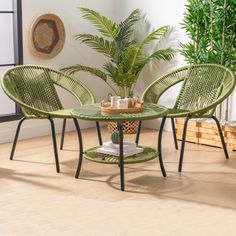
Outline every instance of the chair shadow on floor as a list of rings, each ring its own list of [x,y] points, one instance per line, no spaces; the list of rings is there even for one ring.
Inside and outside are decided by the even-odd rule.
[[[13,159],[15,160],[10,160],[16,162],[28,163],[35,164],[50,165],[55,164],[53,163],[49,163],[32,160],[31,160],[15,159],[17,158]]]
[[[154,161],[141,164],[125,166],[125,175],[126,193],[131,193],[133,197],[146,198],[149,196],[160,199],[172,199],[227,208],[236,210],[236,159],[232,158],[223,162],[218,161],[214,162],[214,165],[222,165],[222,170],[218,172],[216,171],[211,171],[211,166],[212,162],[208,163],[202,163],[189,160],[185,163],[187,168],[180,174],[176,171],[169,171],[167,167],[168,178],[163,178],[159,169],[158,162]],[[118,166],[109,167],[84,160],[81,172],[80,179],[77,181],[85,181],[103,183],[116,191],[120,191],[120,183],[119,170]],[[47,183],[41,180],[48,178],[58,178],[58,175],[48,176],[49,175],[19,173],[9,169],[0,168],[0,179],[9,179],[27,183],[32,185],[36,185],[41,187],[63,192],[70,190]],[[60,158],[61,168],[61,175],[67,176],[74,179],[76,169],[78,160],[77,158],[67,160],[64,158]],[[173,165],[176,167],[178,163],[174,161],[165,161],[168,166]],[[198,164],[210,164],[203,170],[200,169]],[[194,165],[198,168],[191,170],[188,166],[189,164]],[[103,167],[107,169],[104,172]],[[106,197],[103,194],[101,198]],[[52,164],[51,162],[53,172],[53,161]],[[42,163],[47,165],[50,163]]]
[[[236,171],[236,158],[230,158],[229,161],[224,163],[225,166],[227,166],[227,168],[231,168],[231,169]],[[236,157],[236,152],[232,152],[233,153]]]
[[[141,166],[133,166],[127,165],[125,168],[125,178],[126,192],[135,194],[142,198],[146,198],[150,195],[156,198],[170,199],[174,199],[182,201],[186,201],[220,207],[233,209],[236,210],[236,172],[218,172],[205,169],[205,171],[188,171],[188,167],[180,174],[176,171],[168,171],[168,178],[163,178],[158,166],[154,164],[157,168],[153,167],[153,163],[148,163]],[[80,180],[96,182],[102,182],[106,184],[110,187],[120,192],[119,168],[117,166],[117,171],[113,168],[111,171],[108,167],[105,171],[101,171],[101,165],[97,164],[92,166],[91,162],[86,162],[81,171]],[[73,171],[66,174],[74,176],[76,166],[73,165],[78,161],[75,160],[62,163]],[[236,159],[231,159],[229,164],[227,160],[224,165],[230,166],[236,170]],[[170,162],[177,166],[177,162]],[[197,165],[199,163],[193,163]]]
[[[41,181],[43,180],[34,180],[31,178],[37,179],[42,178],[46,179],[51,178],[56,178],[56,175],[55,177],[39,175],[40,174],[35,174],[19,173],[11,169],[4,168],[0,167],[0,182],[1,184],[1,180],[5,179],[19,182],[23,182],[31,185],[46,188],[52,190],[57,190],[55,191],[63,192],[68,191],[68,190],[64,188],[58,187],[54,185],[43,182]]]
[[[127,167],[125,171],[126,175],[126,192],[144,195],[151,195],[158,198],[167,198],[204,204],[226,208],[228,208],[236,210],[236,173],[203,172],[198,171],[194,172],[190,172],[186,171],[180,174],[176,172],[170,171],[168,173],[168,177],[164,179],[162,176],[160,171],[141,170]],[[119,190],[119,185],[113,183],[113,179],[118,177],[119,173],[110,176],[107,180],[107,184],[114,189]]]

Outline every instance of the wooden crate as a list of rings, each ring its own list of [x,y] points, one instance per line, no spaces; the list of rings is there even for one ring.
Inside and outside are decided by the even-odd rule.
[[[200,121],[199,124],[199,144],[202,144],[217,147],[222,147],[221,140],[218,131],[217,125],[213,123],[210,123],[206,121]],[[223,129],[225,128],[223,127],[222,127]]]
[[[225,125],[224,128],[224,134],[226,138],[227,148],[230,150],[236,150],[236,127],[231,126],[227,125]]]
[[[192,137],[188,135],[187,134],[186,139],[187,142],[198,143],[198,138],[196,137]],[[182,140],[182,135],[176,134],[176,136],[178,140]]]
[[[188,123],[188,127],[186,137],[186,141],[196,143],[198,143],[199,134],[198,131],[198,122],[194,120],[190,120]],[[178,118],[179,119],[175,119],[175,121],[176,135],[178,140],[182,140],[183,127],[184,123],[184,119]]]
[[[216,124],[207,122],[208,121],[200,121],[190,120],[188,124],[187,134],[186,137],[186,141],[190,142],[222,148],[221,140],[218,131]],[[222,125],[222,130],[228,150],[236,150],[236,127],[235,127],[228,125]],[[175,120],[177,140],[182,140],[183,127],[184,123],[184,119],[179,118]]]

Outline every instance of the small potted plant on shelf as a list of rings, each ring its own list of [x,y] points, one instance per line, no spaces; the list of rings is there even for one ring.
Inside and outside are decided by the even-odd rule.
[[[102,70],[97,68],[78,64],[61,69],[66,73],[73,74],[79,71],[85,71],[100,78],[110,87],[114,94],[122,98],[134,96],[133,90],[141,72],[146,65],[153,60],[163,60],[167,61],[172,59],[175,51],[171,48],[166,48],[151,52],[147,54],[144,48],[154,41],[158,42],[165,34],[169,30],[169,26],[164,26],[157,29],[147,35],[140,41],[135,35],[135,24],[141,20],[141,15],[139,9],[134,10],[126,19],[118,24],[95,11],[87,8],[80,8],[83,15],[83,18],[91,22],[96,28],[101,35],[85,34],[80,34],[76,35],[76,39],[99,52],[108,58],[108,61],[103,66]]]

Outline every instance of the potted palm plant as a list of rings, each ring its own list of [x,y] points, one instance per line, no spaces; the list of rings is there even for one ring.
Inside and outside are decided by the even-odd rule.
[[[149,34],[140,42],[135,38],[135,25],[140,19],[140,10],[138,9],[134,10],[126,19],[118,24],[95,11],[87,8],[80,8],[84,19],[89,20],[96,28],[101,35],[83,34],[79,34],[75,36],[76,39],[94,49],[108,58],[108,61],[103,66],[103,70],[96,68],[79,64],[64,68],[62,70],[69,74],[73,74],[79,71],[86,71],[102,79],[113,90],[114,94],[124,97],[132,97],[134,87],[143,68],[152,60],[169,60],[173,58],[174,50],[170,48],[163,49],[155,51],[148,55],[144,54],[144,47],[154,40],[157,41],[168,31],[169,27],[167,26],[160,27]]]
[[[83,18],[91,22],[96,28],[100,35],[86,34],[79,34],[74,37],[82,43],[94,49],[108,58],[108,61],[104,64],[102,69],[92,67],[78,64],[61,69],[66,73],[73,74],[79,71],[85,71],[102,79],[112,90],[114,94],[123,97],[134,97],[133,90],[141,72],[146,65],[153,60],[171,60],[174,54],[174,50],[170,48],[166,48],[151,52],[147,55],[145,48],[149,44],[154,41],[158,42],[165,34],[168,30],[170,26],[164,26],[154,30],[140,40],[135,35],[135,24],[140,23],[141,18],[141,14],[139,9],[134,10],[126,19],[118,24],[97,12],[87,8],[80,8]]]

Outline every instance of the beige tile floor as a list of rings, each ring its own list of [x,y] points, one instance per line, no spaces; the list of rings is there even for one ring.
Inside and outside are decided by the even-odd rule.
[[[164,159],[168,177],[164,179],[161,174],[158,161],[154,160],[145,163],[125,166],[126,193],[119,191],[119,168],[115,166],[97,164],[84,160],[80,179],[75,179],[74,175],[78,158],[78,148],[77,137],[75,133],[67,133],[65,140],[65,150],[60,152],[61,173],[56,175],[50,136],[28,140],[20,141],[17,147],[14,161],[8,160],[11,144],[0,144],[0,236],[7,236],[126,236],[153,235],[158,236],[223,235],[236,236],[236,152],[230,152],[230,160],[225,160],[224,155],[221,149],[187,143],[183,169],[183,173],[179,174],[177,168],[179,152],[174,149],[171,133],[165,133],[163,144]],[[155,130],[144,129],[141,136],[141,143],[155,147],[157,134]],[[94,146],[98,142],[94,129],[83,130],[85,148]],[[104,140],[109,139],[109,134],[103,129]],[[134,136],[128,135],[126,140],[134,140]]]

